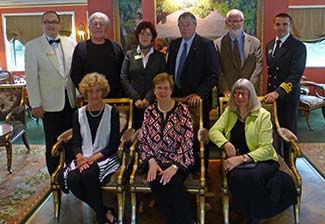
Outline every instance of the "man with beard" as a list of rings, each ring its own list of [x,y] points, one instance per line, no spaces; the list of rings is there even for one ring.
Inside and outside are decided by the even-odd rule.
[[[228,30],[227,34],[217,39],[215,43],[219,55],[220,65],[220,71],[218,87],[219,93],[225,96],[230,96],[230,91],[233,84],[240,78],[245,78],[251,81],[254,86],[257,93],[259,96],[260,90],[261,77],[263,68],[262,63],[262,54],[260,42],[257,38],[244,32],[244,15],[239,9],[232,9],[227,13],[225,22]]]

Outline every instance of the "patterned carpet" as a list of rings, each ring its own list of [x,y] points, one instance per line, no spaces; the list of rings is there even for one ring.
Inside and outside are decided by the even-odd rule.
[[[299,143],[300,146],[303,154],[307,159],[324,178],[325,176],[325,143]]]
[[[4,148],[0,148],[0,159],[1,163],[0,168],[0,224],[23,223],[24,220],[49,193],[50,185],[49,177],[46,167],[45,169],[44,146],[42,145],[31,145],[31,150],[29,154],[27,150],[23,145],[14,145],[13,150],[12,174],[9,174],[7,170],[6,153]]]

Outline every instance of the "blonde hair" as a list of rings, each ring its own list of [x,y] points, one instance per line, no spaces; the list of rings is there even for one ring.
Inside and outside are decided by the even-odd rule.
[[[104,97],[108,95],[110,91],[110,87],[108,82],[104,75],[100,74],[96,72],[92,72],[94,73],[89,73],[85,75],[79,84],[79,91],[82,96],[87,99],[87,93],[88,89],[96,85],[100,86],[100,87],[102,91],[102,97]]]
[[[155,89],[155,88],[158,84],[159,83],[166,81],[168,81],[170,85],[170,87],[173,91],[174,85],[173,77],[169,74],[165,72],[161,73],[160,73],[153,78],[153,89]]]

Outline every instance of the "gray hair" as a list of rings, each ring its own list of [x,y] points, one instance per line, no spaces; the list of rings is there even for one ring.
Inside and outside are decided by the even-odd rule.
[[[226,19],[229,19],[230,14],[234,13],[239,14],[240,14],[240,15],[244,21],[244,16],[243,12],[237,9],[232,9],[228,11],[226,15]]]
[[[181,14],[178,18],[178,22],[179,22],[181,18],[185,18],[189,17],[192,18],[194,24],[197,24],[196,17],[190,12],[185,12]]]
[[[110,26],[109,25],[109,21],[110,23],[109,17],[105,14],[101,12],[97,12],[93,13],[89,18],[88,21],[88,25],[91,26],[93,20],[97,18],[102,19],[103,19],[106,27]]]
[[[236,104],[234,100],[234,94],[235,90],[242,89],[248,90],[249,94],[248,111],[251,112],[258,110],[260,107],[261,109],[261,103],[258,98],[254,87],[250,81],[244,78],[240,78],[242,79],[239,79],[234,83],[232,88],[231,90],[231,94],[229,102],[229,107],[231,111],[240,112],[238,111],[238,107]]]

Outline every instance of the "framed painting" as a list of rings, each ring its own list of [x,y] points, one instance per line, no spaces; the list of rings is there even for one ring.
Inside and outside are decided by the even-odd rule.
[[[193,13],[197,19],[197,33],[210,39],[214,39],[227,33],[226,26],[225,28],[226,13],[231,9],[236,8],[240,10],[244,13],[245,21],[245,32],[258,37],[260,39],[262,39],[262,20],[263,0],[184,0],[180,1],[164,0],[156,0],[156,16],[158,36],[159,38],[172,39],[180,36],[177,25],[178,18],[183,12],[188,11]]]

